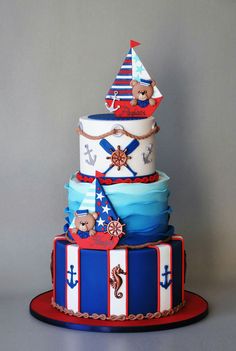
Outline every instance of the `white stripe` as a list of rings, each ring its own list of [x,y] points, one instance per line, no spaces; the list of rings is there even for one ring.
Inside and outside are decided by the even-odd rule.
[[[131,89],[133,88],[129,85],[112,85],[112,87],[110,88],[115,89],[123,89],[128,90],[126,89]]]
[[[93,199],[91,199],[85,198],[87,199],[83,201],[83,205],[85,206],[85,204],[90,203],[88,204],[93,204],[95,200],[94,201],[94,196]]]
[[[110,315],[114,315],[112,314],[119,315],[126,315],[127,290],[126,277],[127,276],[123,274],[119,274],[123,281],[119,290],[117,292],[124,295],[120,298],[115,297],[114,292],[115,291],[110,284]],[[113,279],[112,273],[112,269],[120,265],[120,268],[125,272],[127,272],[127,268],[128,268],[126,260],[126,250],[124,249],[118,249],[114,250],[109,251],[111,252],[108,251],[110,262],[110,278]]]
[[[116,79],[132,79],[132,75],[118,75],[117,74]]]
[[[132,68],[132,64],[124,64],[126,65],[122,65],[121,68],[122,69],[128,68],[128,69]]]
[[[158,246],[160,254],[160,267],[158,268],[159,272],[159,281],[164,283],[165,281],[165,276],[161,275],[165,272],[165,266],[168,266],[168,271],[172,271],[171,263],[171,246],[167,244],[160,244]],[[166,289],[160,285],[159,286],[160,306],[160,312],[172,308],[171,303],[172,288],[172,284]],[[172,272],[167,277],[168,281],[173,278],[172,277]]]
[[[78,246],[76,245],[67,245],[66,247],[67,263],[66,272],[71,271],[71,267],[73,264],[73,272],[76,273],[73,277],[73,282],[78,281],[78,282],[74,288],[72,288],[68,285],[67,280],[66,281],[67,304],[66,308],[69,309],[73,310],[74,312],[78,312],[78,297],[80,280],[78,274]],[[66,275],[66,279],[70,281],[71,279],[71,274],[67,273]]]
[[[126,57],[132,57],[132,54],[127,54]]]
[[[133,99],[133,96],[131,95],[121,96],[123,95],[116,95],[117,98],[118,96],[120,100],[129,100]],[[107,99],[111,99],[115,97],[114,95],[107,95],[106,97]]]
[[[86,193],[86,198],[89,197],[94,197],[94,192],[90,192]]]

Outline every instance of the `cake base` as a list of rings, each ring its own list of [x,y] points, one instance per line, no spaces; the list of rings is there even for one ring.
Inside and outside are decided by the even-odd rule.
[[[80,318],[73,316],[67,315],[57,310],[51,306],[52,291],[48,291],[37,296],[30,302],[30,311],[31,315],[40,320],[47,323],[66,328],[78,330],[101,332],[139,332],[170,329],[185,326],[199,321],[205,317],[208,313],[208,305],[207,301],[197,294],[185,290],[185,296],[186,304],[184,308],[174,315],[157,319],[145,320],[147,319],[131,321],[130,320],[124,321],[106,321],[91,319]]]

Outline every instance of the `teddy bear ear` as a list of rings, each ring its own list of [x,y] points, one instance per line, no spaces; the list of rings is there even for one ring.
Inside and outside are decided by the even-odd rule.
[[[152,87],[156,86],[156,81],[154,80],[152,80],[152,84],[151,82]]]
[[[95,220],[99,217],[98,216],[97,212],[92,212],[94,213],[91,213]]]
[[[137,83],[138,85],[138,81],[136,80],[131,80],[130,84],[132,87],[136,85]]]

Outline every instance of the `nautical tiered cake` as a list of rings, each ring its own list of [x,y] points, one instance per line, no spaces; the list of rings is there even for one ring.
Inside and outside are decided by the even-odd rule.
[[[171,210],[168,204],[168,176],[162,172],[156,171],[155,135],[159,130],[152,115],[163,97],[133,49],[138,43],[131,41],[131,47],[115,80],[106,97],[106,106],[111,113],[81,117],[77,131],[80,135],[80,171],[73,175],[66,186],[68,193],[68,206],[66,210],[65,234],[55,237],[52,259],[53,293],[52,305],[63,312],[80,317],[114,321],[153,319],[173,314],[185,305],[184,289],[185,261],[183,237],[174,234],[174,228],[168,224]]]

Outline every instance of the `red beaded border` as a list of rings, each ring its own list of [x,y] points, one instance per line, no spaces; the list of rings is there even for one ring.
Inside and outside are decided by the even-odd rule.
[[[125,183],[151,183],[155,182],[159,180],[159,174],[160,173],[156,172],[155,173],[151,175],[138,177],[130,178],[115,178],[103,177],[99,178],[100,183],[103,185],[107,185]],[[92,183],[96,177],[84,175],[79,172],[77,172],[75,176],[80,182]]]

